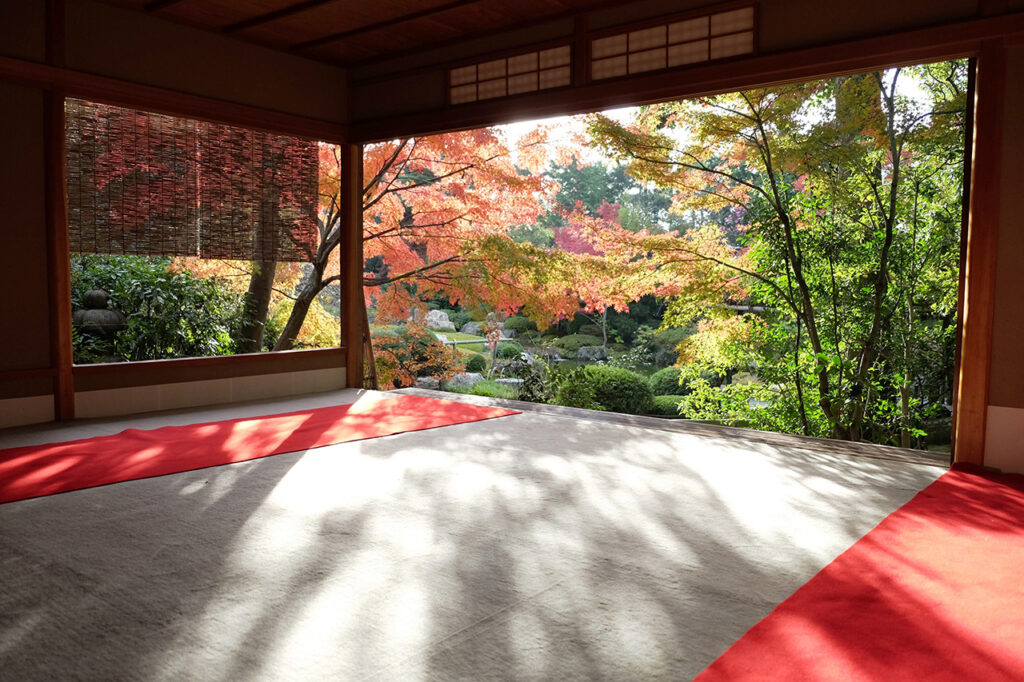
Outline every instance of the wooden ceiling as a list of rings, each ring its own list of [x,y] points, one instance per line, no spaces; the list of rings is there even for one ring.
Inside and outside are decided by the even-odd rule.
[[[512,29],[610,4],[605,0],[104,0],[109,3],[286,52],[340,66],[351,66]]]

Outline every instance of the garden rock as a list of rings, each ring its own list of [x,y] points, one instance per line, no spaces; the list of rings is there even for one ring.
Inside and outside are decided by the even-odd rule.
[[[607,349],[601,346],[585,346],[578,349],[576,359],[582,361],[588,361],[592,362],[597,361],[602,361],[607,359]]]
[[[502,338],[512,339],[517,335],[515,330],[506,329],[502,328],[501,331]]]
[[[417,377],[415,383],[416,387],[425,389],[436,390],[440,390],[440,381],[436,378],[427,376],[425,377]]]
[[[482,335],[481,326],[479,322],[471,321],[463,325],[459,331],[464,334],[468,334],[476,336]]]
[[[461,374],[457,374],[447,381],[447,386],[457,388],[471,388],[484,379],[481,373],[462,373]]]
[[[441,310],[430,310],[426,316],[426,326],[432,329],[438,329],[448,331],[455,331],[455,327],[449,318],[446,312]]]

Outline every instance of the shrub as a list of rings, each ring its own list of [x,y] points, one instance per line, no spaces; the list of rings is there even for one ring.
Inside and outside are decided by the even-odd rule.
[[[523,381],[517,388],[519,400],[541,403],[550,403],[554,396],[550,378],[551,373],[546,363],[527,360],[528,356],[520,355],[503,364],[499,370],[501,376],[522,379]]]
[[[619,337],[625,343],[630,343],[634,338],[639,327],[637,321],[628,315],[621,314],[611,315],[610,313],[608,321],[609,335]]]
[[[564,371],[551,372],[551,381],[555,392],[554,403],[559,405],[599,410],[604,408],[595,401],[595,389],[587,374],[584,367],[580,366]]]
[[[458,371],[461,365],[454,351],[437,341],[430,332],[420,326],[398,326],[390,331],[375,332],[371,336],[377,369],[381,385],[398,387],[412,385],[416,376],[433,376],[445,381]]]
[[[587,376],[594,388],[594,398],[597,403],[609,411],[631,414],[642,414],[649,413],[653,404],[653,394],[646,378],[639,374],[623,368],[605,365],[590,365],[585,368]]]
[[[497,350],[497,357],[503,359],[509,359],[518,358],[523,352],[523,347],[517,343],[509,341],[499,342]]]
[[[459,311],[447,310],[448,315],[450,320],[457,330],[461,330],[462,327],[472,319],[469,313],[464,311]]]
[[[668,366],[674,364],[678,358],[676,347],[684,340],[693,334],[694,329],[677,327],[657,332],[652,339],[654,363],[660,366]]]
[[[504,328],[521,334],[530,331],[538,330],[535,323],[527,317],[519,315],[514,315],[505,320],[503,324]]]
[[[587,346],[598,346],[602,345],[602,339],[595,336],[583,334],[572,334],[555,340],[554,345],[561,350],[574,356],[577,351],[582,347]]]
[[[466,372],[475,372],[479,373],[485,371],[486,367],[486,360],[483,355],[478,353],[471,356],[466,363]]]
[[[482,396],[509,399],[513,400],[517,398],[517,393],[514,387],[496,382],[492,380],[483,380],[470,387],[450,387],[446,389],[449,392]]]
[[[80,307],[85,290],[101,287],[110,294],[109,308],[120,310],[127,318],[127,327],[118,333],[112,342],[90,338],[88,333],[78,334],[77,362],[95,361],[108,355],[131,361],[230,354],[233,350],[232,330],[240,323],[243,303],[241,294],[233,293],[225,282],[216,278],[208,279],[174,269],[169,258],[150,258],[131,256],[76,255],[71,258],[71,294],[73,307]]]
[[[666,367],[654,373],[649,379],[649,383],[655,396],[681,396],[685,395],[689,392],[688,385],[680,383],[680,377],[681,373],[679,369],[675,367]]]
[[[662,416],[680,416],[680,406],[685,397],[678,395],[656,395],[653,399],[653,405],[650,414]]]
[[[492,397],[510,399],[516,399],[517,395],[516,389],[512,386],[500,383],[490,380],[484,380],[474,385],[470,391],[471,394],[475,395]]]

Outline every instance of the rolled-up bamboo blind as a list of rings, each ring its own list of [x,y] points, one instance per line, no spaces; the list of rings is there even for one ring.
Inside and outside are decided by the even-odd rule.
[[[318,142],[225,125],[70,99],[65,107],[69,235],[71,252],[127,255],[172,256],[265,261],[309,261],[317,245]]]

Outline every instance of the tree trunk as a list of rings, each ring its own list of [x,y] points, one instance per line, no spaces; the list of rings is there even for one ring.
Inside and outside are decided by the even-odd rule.
[[[265,327],[276,269],[276,263],[272,261],[253,262],[253,271],[250,279],[249,288],[245,297],[243,319],[240,332],[240,338],[237,343],[237,352],[242,353],[260,352],[263,348]]]
[[[273,349],[275,351],[288,350],[292,348],[310,307],[320,289],[317,285],[322,278],[318,277],[301,290],[295,301],[290,315]]]

